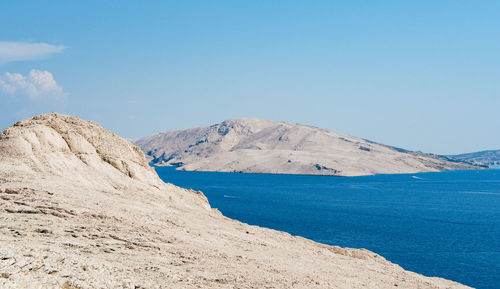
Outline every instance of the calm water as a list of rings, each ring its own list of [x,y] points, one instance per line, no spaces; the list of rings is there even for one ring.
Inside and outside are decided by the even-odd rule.
[[[344,178],[340,177],[194,172],[175,171],[172,167],[158,167],[157,172],[163,180],[180,186],[203,191],[213,207],[218,208],[224,215],[247,223],[285,231],[327,244],[368,249],[378,253],[406,269],[430,276],[439,276],[479,288],[500,288],[500,170],[462,171],[405,175],[386,175]]]

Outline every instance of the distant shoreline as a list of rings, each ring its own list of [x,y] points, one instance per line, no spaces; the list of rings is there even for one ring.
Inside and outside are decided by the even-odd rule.
[[[404,175],[408,175],[410,176],[418,174],[425,174],[442,173],[456,171],[472,171],[479,170],[496,169],[500,169],[500,166],[492,167],[478,167],[477,169],[455,170],[448,170],[429,172],[402,173],[378,174],[372,174],[353,176],[334,175],[320,174],[304,174],[278,173],[256,172],[231,171],[221,171],[199,170],[185,170],[178,166],[168,165],[169,164],[161,165],[150,163],[148,164],[154,168],[158,167],[159,168],[166,167],[171,168],[177,171],[184,172],[192,172],[215,173],[230,173],[243,174],[266,175],[266,174],[273,175],[279,175],[302,176],[310,176],[327,177],[350,178],[379,176]]]

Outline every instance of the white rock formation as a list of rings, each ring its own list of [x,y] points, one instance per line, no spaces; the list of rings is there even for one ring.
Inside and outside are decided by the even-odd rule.
[[[407,151],[323,129],[303,125],[259,119],[238,119],[225,121],[217,125],[162,133],[143,138],[134,142],[147,154],[148,160],[155,165],[173,165],[187,171],[210,171],[260,173],[304,174],[351,176],[382,174],[426,172],[459,169],[478,169],[478,167],[458,161],[451,161],[446,158],[433,155]]]
[[[438,278],[430,278],[405,270],[371,251],[327,246],[282,232],[248,225],[224,217],[217,210],[211,209],[203,194],[163,183],[149,166],[139,148],[94,123],[63,115],[52,113],[17,123],[0,134],[0,288],[396,288],[466,288],[458,283]]]

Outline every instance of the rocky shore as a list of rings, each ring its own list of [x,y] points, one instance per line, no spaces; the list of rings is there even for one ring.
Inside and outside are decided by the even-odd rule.
[[[328,246],[282,232],[245,224],[225,217],[211,207],[203,193],[184,189],[162,182],[147,162],[139,148],[94,123],[55,113],[50,113],[19,122],[0,133],[0,288],[348,288],[467,288],[460,284],[440,278],[430,278],[406,270],[367,250]],[[373,145],[362,143],[371,149]]]

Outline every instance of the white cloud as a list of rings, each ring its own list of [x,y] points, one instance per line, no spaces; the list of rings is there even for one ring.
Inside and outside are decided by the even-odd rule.
[[[0,41],[0,65],[15,61],[32,60],[43,58],[51,54],[62,52],[67,47],[63,46],[58,46],[45,43],[36,43],[14,42],[10,42]]]
[[[30,99],[34,100],[48,97],[60,99],[65,97],[66,95],[61,86],[58,85],[50,72],[32,69],[27,76],[17,73],[11,73],[7,72],[2,76],[0,76],[0,91],[9,95],[27,95]]]

